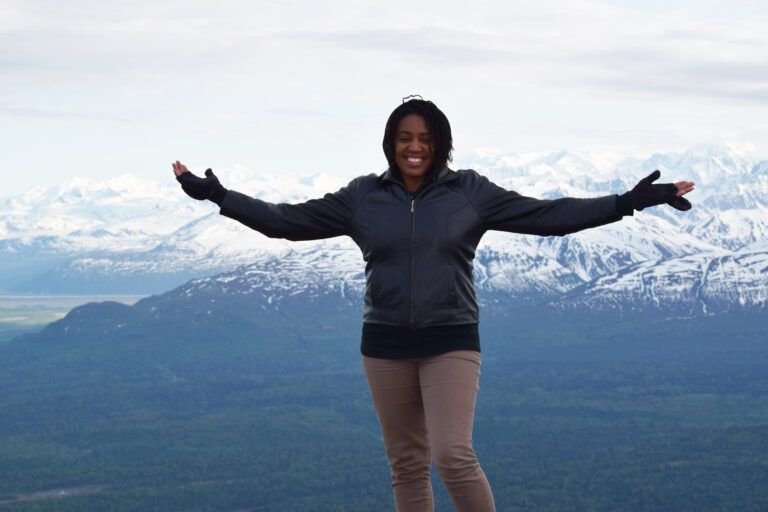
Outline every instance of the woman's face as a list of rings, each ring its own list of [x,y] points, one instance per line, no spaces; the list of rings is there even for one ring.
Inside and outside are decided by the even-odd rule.
[[[402,118],[399,123],[395,140],[395,160],[408,190],[416,190],[433,164],[435,149],[424,118],[418,115],[412,114]]]

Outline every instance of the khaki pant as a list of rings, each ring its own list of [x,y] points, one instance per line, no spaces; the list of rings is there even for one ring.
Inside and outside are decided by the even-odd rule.
[[[437,471],[446,487],[458,512],[494,512],[495,507],[490,486],[477,460],[472,445],[472,432],[475,404],[480,372],[480,352],[460,350],[430,357],[394,360],[362,356],[362,361],[381,428],[390,469],[397,512],[432,512],[434,507],[430,476],[430,463],[434,460]]]

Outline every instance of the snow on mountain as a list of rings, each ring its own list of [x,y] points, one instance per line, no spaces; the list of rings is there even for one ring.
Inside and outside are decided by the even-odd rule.
[[[251,264],[213,276],[194,280],[181,288],[181,293],[187,295],[209,290],[227,294],[261,294],[269,304],[284,297],[308,292],[320,294],[337,294],[350,299],[361,296],[365,286],[365,276],[359,251],[353,251],[345,244],[336,243],[321,250],[306,248],[302,250],[292,251],[280,256],[271,255]]]
[[[768,238],[768,208],[763,207],[744,209],[714,210],[709,217],[691,226],[687,231],[693,238],[703,241],[731,250],[736,250],[758,241]]]
[[[572,270],[564,266],[549,253],[541,250],[534,237],[528,237],[497,232],[490,232],[485,235],[477,250],[474,265],[474,279],[478,290],[503,292],[525,302],[538,302],[544,298],[559,294],[583,282]]]
[[[630,279],[629,274],[650,266],[662,273],[690,266],[686,272],[695,272],[703,260],[727,262],[747,251],[764,252],[768,221],[768,162],[749,162],[728,146],[700,146],[681,153],[619,159],[592,154],[561,151],[518,155],[487,152],[474,155],[460,167],[474,168],[499,185],[536,198],[589,197],[624,192],[656,168],[662,169],[661,182],[686,179],[696,181],[697,190],[688,196],[695,207],[687,213],[664,207],[650,208],[615,223],[562,237],[538,237],[489,231],[478,248],[475,264],[475,284],[484,291],[510,294],[527,301],[550,300],[577,290],[591,290],[608,278],[639,286],[646,281]],[[0,199],[0,271],[42,254],[51,254],[57,265],[33,278],[15,282],[16,291],[44,291],[47,285],[59,279],[58,292],[83,283],[107,283],[119,293],[128,282],[135,287],[162,281],[163,286],[254,264],[269,264],[270,273],[261,275],[259,283],[267,289],[299,290],[314,283],[316,287],[328,286],[340,293],[362,286],[363,264],[358,248],[347,237],[305,243],[271,239],[219,215],[214,205],[188,199],[169,172],[167,180],[152,182],[125,176],[102,182],[73,178],[61,185],[34,189],[20,196]],[[215,171],[227,187],[273,202],[299,202],[343,187],[349,180],[320,174],[289,176],[255,173],[241,167]],[[760,299],[760,293],[747,296],[722,289],[716,295],[751,304]],[[707,290],[716,290],[711,277]],[[0,286],[12,281],[10,273]]]
[[[539,243],[552,251],[555,258],[565,266],[571,269],[585,282],[605,274],[614,272],[628,265],[644,261],[661,259],[695,253],[723,253],[722,249],[715,244],[699,239],[664,219],[656,216],[645,216],[643,211],[621,221],[564,237],[551,237],[543,240]]]
[[[47,292],[66,292],[66,287],[79,282],[95,284],[97,275],[118,279],[111,282],[119,287],[130,277],[149,283],[160,277],[164,287],[166,283],[179,284],[192,276],[221,271],[250,261],[261,253],[287,250],[288,242],[271,240],[219,216],[209,202],[191,200],[182,192],[169,170],[169,178],[163,182],[143,180],[130,176],[123,176],[102,182],[73,178],[60,185],[46,188],[38,187],[19,196],[0,199],[0,269],[4,274],[0,286],[16,291]],[[318,188],[336,190],[345,184],[346,180],[320,175],[283,177],[275,175],[259,175],[237,168],[226,172],[228,185],[276,201],[299,201],[312,196]],[[44,253],[56,265],[35,277],[24,271],[11,273],[10,266],[16,267],[20,258],[38,259]],[[75,293],[93,293],[92,288],[70,290]],[[58,279],[68,280],[64,288],[52,283]],[[146,291],[156,291],[156,286],[148,285]]]
[[[716,256],[699,254],[661,260],[643,262],[602,277],[575,289],[549,303],[550,306],[566,309],[614,310],[620,312],[654,310],[671,315],[713,314],[727,311],[749,309],[762,310],[768,307],[768,251],[741,251],[736,253]]]
[[[116,252],[147,249],[158,243],[160,237],[170,235],[183,224],[184,216],[200,216],[205,210],[202,205],[183,200],[178,195],[177,187],[144,181],[130,176],[122,176],[102,183],[74,177],[61,185],[47,188],[37,188],[20,196],[5,198],[0,201],[0,236],[4,240],[15,240],[19,247],[40,245],[40,240],[49,240],[45,245],[52,250],[73,254],[95,250]]]
[[[656,154],[645,160],[643,167],[650,170],[661,169],[663,178],[667,172],[672,181],[686,179],[695,182],[713,193],[722,189],[723,182],[730,182],[734,178],[748,175],[752,168],[753,164],[736,153],[733,148],[723,145],[701,145],[693,147],[682,153]]]
[[[600,169],[584,155],[563,151],[556,152],[510,155],[504,154],[494,155],[487,153],[476,159],[467,161],[467,166],[485,174],[493,181],[503,187],[514,190],[524,195],[547,199],[566,196],[576,197],[594,195],[592,192],[602,190],[622,191],[623,185],[621,181],[614,178],[609,169]]]
[[[151,249],[193,220],[211,214],[211,203],[191,200],[182,192],[169,170],[169,178],[163,182],[144,180],[126,175],[102,182],[73,177],[61,185],[47,188],[38,187],[22,195],[0,199],[0,241],[16,240],[20,245],[33,245],[36,240],[47,239],[55,250],[76,253],[91,251],[127,252]],[[239,190],[252,191],[267,200],[298,201],[312,195],[319,188],[338,189],[347,182],[338,178],[319,175],[289,177],[247,174],[238,168],[227,174],[227,184]]]
[[[768,251],[768,237],[757,241],[742,248],[742,252],[746,253]]]
[[[732,180],[732,183],[722,186],[718,193],[709,195],[701,201],[702,205],[709,209],[718,209],[722,210],[763,208],[768,207],[768,171],[763,175],[751,175],[745,176],[738,180]]]

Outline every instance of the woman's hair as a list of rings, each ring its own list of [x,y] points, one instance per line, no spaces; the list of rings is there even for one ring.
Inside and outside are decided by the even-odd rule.
[[[433,167],[440,168],[444,167],[448,162],[452,161],[453,146],[451,128],[448,120],[444,113],[433,103],[418,96],[409,96],[403,99],[403,103],[392,112],[386,124],[382,146],[389,165],[392,167],[396,166],[395,159],[395,141],[400,120],[409,115],[417,115],[423,118],[435,147],[435,151]]]

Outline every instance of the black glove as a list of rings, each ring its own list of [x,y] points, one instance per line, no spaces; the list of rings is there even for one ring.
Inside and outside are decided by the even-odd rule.
[[[205,178],[199,177],[190,172],[184,172],[176,177],[185,193],[191,197],[198,200],[203,200],[208,199],[220,206],[228,190],[223,187],[211,169],[210,168],[205,171]]]
[[[632,209],[640,211],[647,207],[663,204],[667,204],[678,210],[683,211],[690,210],[692,206],[690,202],[681,196],[677,196],[677,188],[673,183],[653,184],[654,181],[659,178],[661,174],[659,170],[655,170],[650,175],[643,179],[630,191],[619,196],[619,211],[623,210],[622,205],[628,207],[631,203]],[[627,212],[622,212],[625,214],[632,214]]]

